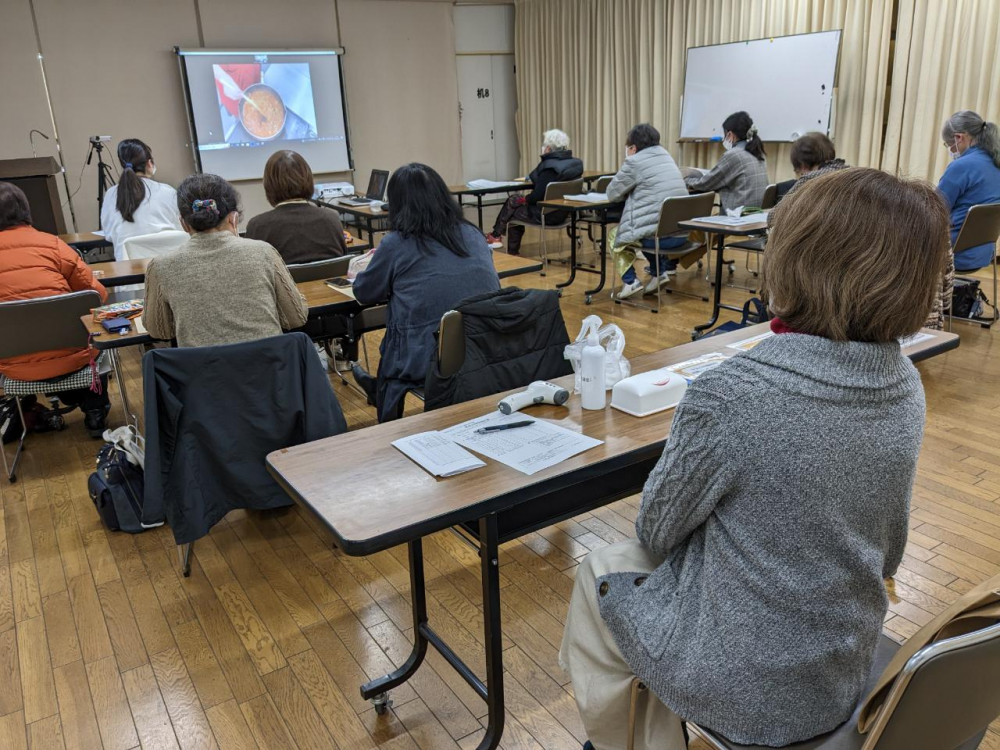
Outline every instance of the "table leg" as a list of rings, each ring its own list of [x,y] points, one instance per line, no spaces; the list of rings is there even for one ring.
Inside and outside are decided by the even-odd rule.
[[[484,231],[483,218],[483,194],[477,194],[477,202],[478,224],[480,231]]]
[[[559,289],[570,286],[575,280],[577,269],[577,213],[572,210],[571,215],[570,242],[571,242],[570,264],[570,275],[567,281],[555,285]]]
[[[375,248],[374,235],[374,217],[366,216],[367,229],[369,240],[369,244],[371,248]]]
[[[692,335],[692,340],[696,340],[703,332],[713,327],[718,320],[720,312],[721,295],[722,285],[722,275],[724,248],[724,235],[717,232],[715,280],[713,294],[713,307],[711,319],[706,323],[695,326]]]
[[[117,382],[125,416],[126,424],[132,425],[137,433],[139,432],[139,425],[136,417],[131,408],[117,348],[112,348],[108,350],[111,361],[112,368]]]
[[[601,237],[599,245],[600,279],[598,284],[595,288],[585,291],[585,303],[590,305],[593,295],[597,294],[603,289],[606,282],[607,252],[607,222],[601,221]]]

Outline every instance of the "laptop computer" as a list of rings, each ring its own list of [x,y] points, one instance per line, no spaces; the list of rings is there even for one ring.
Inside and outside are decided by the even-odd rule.
[[[376,201],[383,201],[389,176],[389,172],[385,170],[376,170],[371,172],[368,188],[365,196],[354,196],[345,199],[341,199],[341,203],[354,206],[364,206]]]

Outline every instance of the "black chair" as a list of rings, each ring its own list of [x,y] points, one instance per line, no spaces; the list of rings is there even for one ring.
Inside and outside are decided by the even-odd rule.
[[[292,279],[297,283],[316,280],[323,280],[347,275],[350,262],[358,254],[349,254],[334,258],[299,264],[291,264],[287,266]]]
[[[789,746],[785,750],[971,750],[978,747],[989,725],[1000,713],[1000,624],[928,645],[910,658],[896,679],[875,722],[864,736],[857,731],[860,704],[850,719],[831,733]],[[717,750],[765,750],[760,747],[734,743],[709,729],[688,722],[689,729]],[[899,647],[887,637],[882,636],[867,689],[872,688]]]
[[[0,302],[0,359],[47,351],[72,348],[84,348],[88,346],[88,335],[80,319],[102,303],[99,293],[91,289],[62,295],[24,300]],[[15,482],[17,465],[24,446],[27,430],[21,403],[21,397],[38,393],[55,393],[80,387],[80,378],[76,377],[82,370],[54,381],[20,381],[5,377],[1,378],[6,396],[13,396],[22,425],[22,431],[12,463],[8,466],[6,453],[0,444],[0,451],[9,482]]]
[[[953,251],[956,256],[962,251],[988,243],[994,244],[994,251],[991,263],[993,281],[992,285],[993,295],[989,302],[993,309],[992,319],[985,322],[981,319],[952,316],[949,309],[948,319],[978,324],[985,328],[990,328],[1000,315],[997,307],[998,301],[998,280],[996,244],[1000,235],[1000,204],[984,204],[970,207],[954,244]],[[960,269],[956,267],[956,274],[969,273],[979,269]]]

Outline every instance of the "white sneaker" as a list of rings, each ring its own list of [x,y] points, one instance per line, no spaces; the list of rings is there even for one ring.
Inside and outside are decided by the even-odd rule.
[[[644,288],[643,284],[637,278],[636,280],[623,286],[617,293],[617,299],[623,300],[628,299],[642,292]]]
[[[676,274],[676,271],[671,271],[667,270],[662,272],[659,277],[650,278],[644,289],[644,294],[649,295],[656,294],[658,287],[661,287],[665,285],[669,282],[671,275]]]

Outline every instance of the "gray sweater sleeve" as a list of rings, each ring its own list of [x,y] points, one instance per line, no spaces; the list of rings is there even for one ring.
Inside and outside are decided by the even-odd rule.
[[[704,523],[731,486],[733,459],[727,455],[722,445],[726,433],[713,410],[706,405],[696,404],[687,401],[679,406],[662,456],[646,482],[636,523],[637,536],[644,546],[654,554],[666,556]]]

